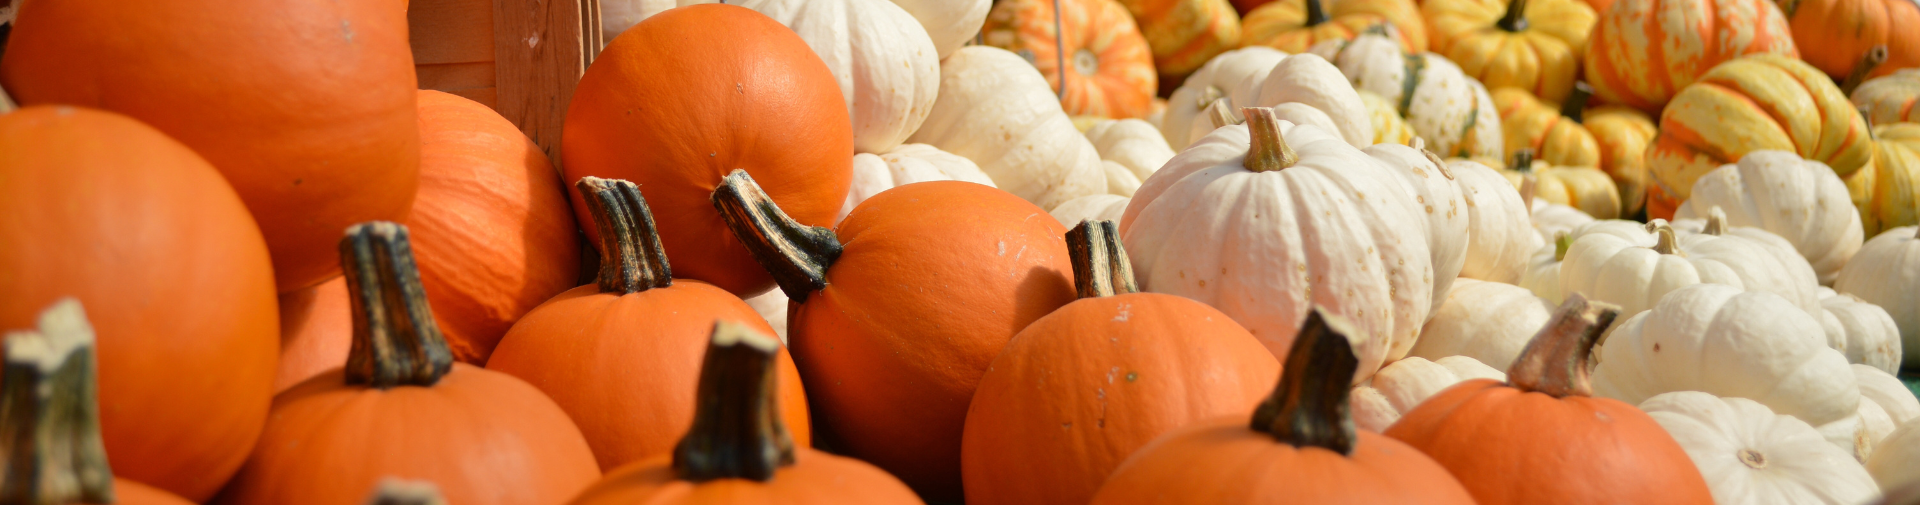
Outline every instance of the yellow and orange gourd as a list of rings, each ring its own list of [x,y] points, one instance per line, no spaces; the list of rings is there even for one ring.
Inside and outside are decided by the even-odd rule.
[[[1166,80],[1167,76],[1184,76],[1196,70],[1215,56],[1239,46],[1242,36],[1239,16],[1227,0],[1120,0],[1132,14],[1152,49],[1155,65],[1164,82],[1178,82],[1178,79]]]
[[[1617,0],[1603,12],[1593,29],[1584,61],[1585,79],[1595,87],[1595,94],[1602,102],[1634,107],[1650,114],[1659,114],[1671,98],[1717,65],[1749,54],[1768,53],[1792,58],[1799,55],[1786,20],[1772,0]]]
[[[1458,64],[1466,74],[1480,80],[1489,88],[1516,87],[1524,89],[1549,102],[1561,102],[1571,92],[1595,17],[1592,7],[1577,0],[1428,0],[1421,6],[1427,19],[1432,49]]]
[[[1426,52],[1428,45],[1427,29],[1418,5],[1411,0],[1345,0],[1334,2],[1318,0],[1280,0],[1263,5],[1247,14],[1242,21],[1242,47],[1258,45],[1272,47],[1288,53],[1301,53],[1317,43],[1328,40],[1350,40],[1375,25],[1388,24],[1394,27],[1393,34],[1407,53]]]
[[[1151,50],[1126,8],[1114,0],[1006,0],[995,5],[982,29],[982,38],[986,44],[1012,51],[1035,65],[1058,95],[1063,109],[1069,114],[1115,118],[1142,118],[1149,114],[1158,83]]]

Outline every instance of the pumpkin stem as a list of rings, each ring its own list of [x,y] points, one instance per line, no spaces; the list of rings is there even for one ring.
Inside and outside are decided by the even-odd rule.
[[[1554,241],[1555,250],[1554,253],[1554,261],[1558,262],[1563,261],[1574,240],[1568,232],[1564,231],[1555,232]]]
[[[1222,97],[1213,101],[1211,105],[1206,108],[1207,117],[1214,129],[1230,125],[1240,124],[1241,122],[1233,117],[1232,112],[1231,98]]]
[[[635,184],[629,181],[587,176],[576,183],[601,239],[598,247],[601,259],[596,283],[602,292],[627,294],[672,286],[672,272],[649,207]]]
[[[1509,169],[1524,174],[1531,174],[1535,153],[1533,149],[1529,148],[1518,148],[1511,154]]]
[[[1389,31],[1390,25],[1385,22],[1381,22],[1370,25],[1363,29],[1360,35],[1373,35],[1391,38],[1392,36]]]
[[[772,276],[780,287],[793,302],[804,303],[812,292],[827,287],[826,272],[842,252],[842,245],[830,228],[802,225],[783,212],[745,170],[737,169],[725,177],[710,199],[735,235],[742,241],[753,256]]]
[[[1199,94],[1196,98],[1195,106],[1195,110],[1204,112],[1215,101],[1225,97],[1224,91],[1215,86],[1206,86]]]
[[[1277,119],[1273,110],[1265,107],[1248,107],[1241,109],[1246,121],[1250,137],[1250,146],[1244,166],[1252,172],[1264,172],[1282,170],[1294,166],[1298,161],[1298,155],[1286,142],[1278,128]]]
[[[1528,28],[1528,21],[1525,17],[1525,11],[1529,0],[1510,0],[1504,16],[1497,23],[1497,27],[1508,32],[1521,32]]]
[[[1538,187],[1538,180],[1536,176],[1530,173],[1522,176],[1522,182],[1519,191],[1524,206],[1527,210],[1530,216],[1533,211],[1533,203],[1537,195]]]
[[[434,483],[427,481],[412,481],[389,477],[383,479],[377,484],[374,492],[365,503],[369,505],[448,505]]]
[[[1887,46],[1883,45],[1876,45],[1863,54],[1847,77],[1842,81],[1840,89],[1844,95],[1851,95],[1855,89],[1867,80],[1867,76],[1888,59],[1889,53]]]
[[[1594,90],[1591,85],[1583,81],[1576,81],[1570,94],[1562,104],[1559,114],[1577,123],[1584,123],[1584,110]]]
[[[339,246],[348,290],[353,321],[353,340],[344,372],[347,384],[366,385],[381,389],[403,386],[431,386],[451,370],[453,358],[429,305],[411,249],[408,228],[392,222],[372,221],[349,227]]]
[[[1450,166],[1439,156],[1435,153],[1426,149],[1426,144],[1423,138],[1417,135],[1409,137],[1408,146],[1420,152],[1430,163],[1434,164],[1435,168],[1448,180],[1455,180],[1455,176],[1451,172]]]
[[[1656,243],[1652,249],[1656,252],[1661,254],[1685,256],[1684,252],[1679,249],[1675,232],[1669,225],[1662,224],[1658,226],[1652,231],[1656,237]]]
[[[763,482],[771,480],[779,467],[791,465],[795,459],[794,445],[787,428],[778,415],[776,357],[780,345],[776,339],[759,333],[742,324],[723,320],[716,322],[702,367],[696,395],[696,409],[691,429],[679,442],[673,452],[673,468],[682,480],[697,482],[726,478],[740,478]]]
[[[1558,398],[1573,396],[1592,396],[1588,363],[1592,356],[1592,350],[1602,334],[1619,315],[1619,308],[1609,304],[1590,301],[1578,293],[1574,293],[1560,306],[1544,328],[1534,336],[1508,370],[1508,383],[1522,391],[1543,393]]]
[[[1305,27],[1314,27],[1327,22],[1331,19],[1325,11],[1320,0],[1306,0],[1306,10]]]
[[[94,332],[79,301],[64,297],[39,314],[37,330],[11,331],[5,335],[4,383],[0,387],[0,427],[7,453],[0,489],[0,503],[27,504],[113,503],[113,477],[100,434]]]
[[[1721,207],[1715,205],[1710,208],[1702,234],[1717,236],[1724,235],[1728,227],[1727,221],[1728,221],[1727,215]]]
[[[1102,297],[1139,292],[1129,259],[1121,243],[1116,223],[1109,220],[1085,220],[1065,234],[1070,255],[1078,298]]]
[[[1311,311],[1297,335],[1286,358],[1279,383],[1271,394],[1257,406],[1250,425],[1253,430],[1271,435],[1278,441],[1298,447],[1320,447],[1345,455],[1350,454],[1356,440],[1355,428],[1350,415],[1348,399],[1350,385],[1359,364],[1346,335],[1354,335],[1353,326],[1344,319],[1317,308]]]

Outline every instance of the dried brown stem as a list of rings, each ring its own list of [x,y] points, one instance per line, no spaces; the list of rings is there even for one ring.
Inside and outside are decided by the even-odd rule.
[[[1280,381],[1270,396],[1257,406],[1251,422],[1251,429],[1273,436],[1276,440],[1298,447],[1321,447],[1344,455],[1350,454],[1357,439],[1349,408],[1349,388],[1358,364],[1347,335],[1358,335],[1347,321],[1316,308],[1308,316],[1302,328],[1297,334],[1284,364]]]
[[[1557,398],[1573,396],[1592,396],[1588,365],[1594,345],[1619,314],[1619,307],[1589,300],[1575,292],[1560,306],[1544,328],[1534,336],[1508,370],[1508,383],[1523,391],[1544,393]]]
[[[583,178],[576,184],[599,235],[600,262],[596,282],[602,292],[629,294],[672,285],[672,271],[649,208],[635,183],[623,180],[603,179],[589,176]]]
[[[830,228],[803,225],[783,212],[746,171],[737,169],[725,177],[710,199],[735,235],[741,240],[759,264],[770,273],[779,286],[793,302],[804,303],[810,294],[827,286],[826,272],[842,251],[842,245]]]
[[[1282,170],[1292,167],[1298,162],[1298,155],[1286,142],[1279,129],[1274,111],[1270,108],[1262,107],[1247,107],[1242,109],[1250,137],[1250,145],[1245,164],[1246,169],[1255,172],[1264,172]]]
[[[372,221],[351,226],[340,243],[340,254],[348,290],[353,321],[353,340],[344,373],[347,383],[385,389],[401,386],[431,386],[452,369],[453,357],[429,306],[411,248],[408,229],[392,222]]]
[[[738,478],[759,481],[771,480],[777,468],[793,464],[795,458],[793,441],[779,414],[775,365],[780,342],[740,324],[722,320],[716,323],[702,368],[696,395],[696,410],[691,430],[679,442],[673,451],[673,466],[681,479],[696,482],[727,478]]]
[[[0,503],[28,505],[63,505],[73,503],[113,503],[113,480],[100,432],[93,330],[78,300],[68,298],[59,300],[40,314],[37,330],[7,332],[5,339],[4,385],[0,386],[0,446],[6,447],[6,461],[0,484]]]
[[[1066,239],[1074,274],[1076,289],[1080,298],[1104,297],[1137,292],[1138,288],[1126,253],[1121,243],[1117,226],[1112,220],[1086,220],[1067,232]]]

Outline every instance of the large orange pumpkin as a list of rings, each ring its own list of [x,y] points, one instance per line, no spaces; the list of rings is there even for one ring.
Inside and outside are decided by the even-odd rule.
[[[1664,193],[1682,201],[1690,197],[1692,186],[1698,178],[1755,150],[1779,150],[1793,152],[1808,160],[1821,161],[1844,179],[1871,161],[1874,145],[1862,116],[1827,76],[1800,60],[1772,54],[1762,54],[1730,61],[1717,67],[1680,92],[1661,114],[1658,135],[1646,155],[1649,171]]]
[[[587,199],[594,227],[600,231],[602,260],[596,283],[569,290],[535,308],[511,328],[487,367],[525,380],[551,397],[579,426],[603,471],[669,452],[694,418],[694,392],[702,355],[715,320],[739,321],[764,334],[774,331],[746,302],[712,285],[695,280],[676,280],[653,225],[655,217],[632,182],[586,177],[576,186]],[[800,445],[810,445],[809,418],[799,375],[785,349],[776,356],[782,376],[779,394],[786,424],[794,428]]]
[[[332,369],[342,366],[350,351],[352,339],[352,318],[344,275],[307,289],[279,294],[279,310],[281,323],[280,344],[280,359],[274,385],[276,394]]]
[[[1596,15],[1592,7],[1578,0],[1428,0],[1421,5],[1427,20],[1433,49],[1459,65],[1466,75],[1481,80],[1488,88],[1515,87],[1524,89],[1549,102],[1561,102],[1571,93]]]
[[[182,144],[125,116],[75,107],[33,106],[0,116],[0,245],[0,312],[0,328],[30,328],[37,314],[58,298],[75,297],[91,311],[99,342],[101,431],[118,475],[145,482],[195,501],[209,499],[242,463],[262,428],[273,393],[278,327],[272,267],[264,240],[241,200],[213,167]]]
[[[728,230],[707,199],[722,177],[734,169],[749,169],[792,217],[807,225],[831,225],[851,185],[853,148],[852,126],[837,80],[804,40],[782,24],[749,9],[731,5],[706,4],[668,10],[627,29],[603,50],[578,83],[565,121],[562,148],[565,181],[594,176],[632,181],[647,189],[667,255],[681,259],[676,274],[705,281],[741,296],[757,294],[773,285],[771,280]],[[576,191],[571,197],[576,218],[583,223],[590,219],[584,200]],[[587,236],[597,241],[597,232],[588,227]]]
[[[1899,69],[1920,66],[1920,4],[1910,0],[1779,0],[1779,5],[1787,19],[1796,44],[1801,50],[1801,57],[1836,80],[1845,79],[1857,73],[1866,78],[1888,75]],[[1877,46],[1886,47],[1884,62],[1861,68],[1862,56]]]
[[[1241,39],[1240,17],[1226,0],[1119,0],[1129,9],[1152,50],[1156,68],[1162,77],[1162,82],[1174,86],[1182,79],[1166,77],[1182,77],[1198,69],[1215,56],[1237,47]]]
[[[1772,0],[1618,0],[1602,13],[1591,35],[1584,60],[1585,79],[1595,87],[1595,95],[1605,103],[1627,105],[1656,116],[1675,95],[1720,63],[1750,54],[1767,53],[1797,58],[1798,52],[1784,16]]]
[[[1126,8],[1113,0],[1006,0],[995,5],[982,29],[982,37],[987,44],[1015,52],[1036,66],[1059,96],[1063,108],[1068,114],[1119,118],[1142,118],[1148,115],[1158,84],[1151,51]],[[1061,6],[1057,20],[1054,6]]]
[[[860,461],[796,446],[783,419],[787,411],[778,404],[787,396],[780,382],[790,376],[774,369],[786,360],[778,341],[764,332],[724,320],[715,324],[698,374],[693,423],[670,453],[615,470],[568,503],[576,505],[681,504],[904,505],[921,503],[911,490],[887,473]]]
[[[292,505],[360,503],[382,478],[391,476],[433,482],[445,493],[449,503],[554,505],[566,501],[599,476],[594,457],[577,428],[550,399],[517,378],[454,361],[434,319],[416,269],[405,226],[376,221],[350,227],[340,246],[354,321],[352,350],[345,367],[317,376],[277,396],[264,432],[243,468],[215,503]]]
[[[291,291],[317,284],[338,273],[338,254],[332,247],[342,229],[356,222],[376,219],[399,220],[407,216],[416,190],[419,141],[415,116],[415,77],[404,11],[388,0],[295,1],[153,0],[106,4],[82,0],[40,0],[23,3],[0,67],[0,81],[20,104],[72,104],[115,111],[145,122],[198,152],[224,175],[252,214],[270,250],[279,291]]]
[[[1260,341],[1225,314],[1205,304],[1179,296],[1138,292],[1114,222],[1086,220],[1067,234],[1079,299],[1032,323],[1013,337],[982,377],[967,415],[962,450],[962,468],[967,500],[999,504],[1049,504],[1086,503],[1127,456],[1165,432],[1199,421],[1251,412],[1279,375],[1279,364]]]
[[[542,150],[509,121],[481,103],[438,91],[419,91],[419,120],[421,140],[420,189],[408,224],[421,265],[422,280],[446,338],[457,360],[482,366],[512,323],[544,301],[577,285],[580,254],[575,220],[569,210],[566,190]]]
[[[1409,504],[1462,505],[1474,502],[1459,482],[1432,459],[1396,440],[1354,427],[1348,405],[1350,380],[1359,365],[1347,337],[1354,327],[1339,318],[1315,309],[1307,316],[1288,353],[1284,370],[1277,384],[1250,417],[1236,415],[1195,424],[1167,434],[1137,452],[1115,471],[1091,502],[1096,505],[1220,503],[1268,505],[1295,503],[1330,504]]]
[[[736,172],[714,193],[714,203],[791,299],[788,334],[795,360],[805,380],[818,438],[826,444],[894,473],[931,501],[955,499],[961,495],[961,439],[969,404],[982,375],[1016,332],[1075,299],[1063,227],[1040,208],[998,189],[968,182],[943,181],[908,184],[879,193],[857,206],[835,230],[801,225],[780,211],[746,172]]]
[[[1618,308],[1588,301],[1574,293],[1508,369],[1508,383],[1484,379],[1469,380],[1434,395],[1402,417],[1385,434],[1428,454],[1453,473],[1481,505],[1560,503],[1713,504],[1707,484],[1684,449],[1643,411],[1617,400],[1592,397],[1588,376],[1592,347],[1618,314]]]
[[[1325,7],[1328,3],[1321,0],[1282,0],[1266,4],[1246,15],[1242,22],[1242,46],[1263,45],[1291,53],[1303,53],[1315,44],[1328,40],[1350,40],[1369,29],[1382,24],[1393,25],[1392,33],[1407,53],[1424,53],[1428,46],[1427,30],[1418,5],[1411,0],[1344,0],[1331,3],[1331,10]]]
[[[5,335],[5,374],[0,390],[0,437],[8,442],[0,452],[7,462],[0,502],[15,504],[56,504],[187,505],[192,502],[136,482],[114,477],[101,440],[97,391],[95,334],[78,300],[64,297],[41,313],[33,330],[6,329]]]

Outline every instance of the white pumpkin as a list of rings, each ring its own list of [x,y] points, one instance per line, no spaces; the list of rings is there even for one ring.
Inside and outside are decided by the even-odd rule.
[[[1463,381],[1474,379],[1488,379],[1504,382],[1507,374],[1466,356],[1450,356],[1431,361],[1418,357],[1409,357],[1385,366],[1365,384],[1352,388],[1349,397],[1350,412],[1356,428],[1382,433],[1404,414],[1435,394]]]
[[[1862,364],[1891,373],[1898,373],[1902,352],[1902,347],[1897,326],[1886,310],[1849,294],[1836,294],[1819,300],[1823,309],[1829,346],[1842,352],[1851,363]]]
[[[1879,491],[1869,473],[1852,456],[1828,443],[1810,424],[1791,416],[1777,415],[1766,406],[1745,398],[1721,398],[1704,392],[1684,391],[1655,395],[1639,405],[1681,445],[1706,480],[1717,504],[1787,505],[1812,504],[1854,505],[1875,497]]]
[[[1253,46],[1225,52],[1214,57],[1188,77],[1168,98],[1166,110],[1160,124],[1160,129],[1170,147],[1177,152],[1183,150],[1213,129],[1203,113],[1205,109],[1251,75],[1259,74],[1262,78],[1289,54],[1264,46]],[[1196,126],[1205,127],[1200,136],[1191,134]]]
[[[1852,364],[1851,368],[1859,385],[1862,399],[1859,409],[1863,425],[1865,446],[1869,448],[1865,456],[1870,458],[1871,448],[1876,447],[1900,425],[1907,421],[1920,416],[1920,400],[1894,376],[1877,368],[1860,364]]]
[[[1834,290],[1852,295],[1886,310],[1896,323],[1900,332],[1904,362],[1910,364],[1920,363],[1920,227],[1909,226],[1888,230],[1868,241],[1847,265],[1842,268],[1834,283]]]
[[[1859,250],[1864,239],[1860,216],[1854,207],[1846,184],[1823,163],[1803,159],[1791,152],[1764,150],[1748,153],[1735,164],[1725,165],[1703,176],[1694,183],[1690,198],[1675,211],[1674,219],[1705,218],[1711,206],[1725,210],[1729,225],[1757,227],[1785,238],[1813,267],[1821,283],[1831,285],[1841,267]]]
[[[1562,204],[1550,202],[1544,199],[1530,199],[1531,224],[1544,242],[1550,242],[1558,232],[1570,232],[1576,227],[1596,221],[1594,217],[1576,208]]]
[[[1284,58],[1267,72],[1248,75],[1228,93],[1235,106],[1268,107],[1274,110],[1278,118],[1300,124],[1310,124],[1338,135],[1356,148],[1374,145],[1372,121],[1361,98],[1339,69],[1319,55],[1303,54]]]
[[[1187,297],[1214,306],[1247,328],[1277,355],[1284,355],[1309,309],[1316,308],[1347,318],[1357,329],[1352,341],[1359,364],[1355,384],[1407,353],[1432,307],[1434,271],[1426,241],[1427,226],[1392,168],[1321,129],[1272,119],[1263,109],[1251,109],[1248,124],[1222,127],[1179,154],[1140,187],[1120,222],[1123,240],[1142,290]]]
[[[834,220],[836,225],[850,213],[854,207],[876,194],[898,186],[919,182],[949,180],[965,181],[994,186],[994,182],[970,160],[924,144],[905,144],[888,153],[880,155],[861,153],[853,157],[852,185],[842,208]]]
[[[1565,291],[1560,287],[1561,265],[1572,243],[1577,239],[1588,234],[1609,234],[1629,241],[1651,243],[1652,237],[1646,232],[1648,224],[1623,220],[1589,220],[1584,223],[1573,226],[1564,231],[1556,231],[1552,239],[1538,249],[1530,259],[1518,285],[1528,289],[1540,297],[1556,305],[1565,301]]]
[[[1038,70],[1014,53],[987,46],[968,46],[953,53],[941,65],[941,93],[926,121],[909,140],[930,145],[974,161],[998,187],[1047,209],[1077,197],[1107,192],[1104,169],[1096,150],[1073,124]]]
[[[1465,356],[1494,367],[1505,369],[1517,358],[1526,345],[1548,322],[1556,306],[1524,288],[1507,284],[1462,278],[1455,281],[1442,306],[1434,312],[1408,356],[1437,360],[1450,356]]]
[[[600,0],[599,5],[602,34],[605,42],[609,43],[618,35],[639,22],[663,11],[676,7],[676,0]]]
[[[1141,184],[1141,180],[1124,166],[1111,160],[1102,160],[1102,167],[1107,183],[1107,193],[1125,197],[1131,197]]]
[[[1889,491],[1911,485],[1920,484],[1920,419],[1910,419],[1902,424],[1882,441],[1875,449],[1865,464],[1866,469],[1880,487]]]
[[[1051,215],[1064,226],[1071,228],[1086,220],[1107,220],[1119,223],[1130,201],[1128,197],[1110,194],[1097,194],[1074,199],[1062,204],[1051,211]]]
[[[1175,155],[1158,129],[1144,120],[1137,119],[1101,120],[1086,131],[1085,135],[1095,148],[1101,159],[1119,164],[1131,173],[1136,183],[1144,180],[1156,171]]]
[[[1463,195],[1469,217],[1469,244],[1461,277],[1511,284],[1520,282],[1531,258],[1544,242],[1533,227],[1528,208],[1522,197],[1497,170],[1473,161],[1455,160],[1448,163],[1455,184]]]
[[[1636,404],[1661,393],[1676,391],[1701,391],[1719,396],[1748,398],[1817,426],[1858,417],[1859,389],[1845,357],[1826,346],[1819,322],[1778,295],[1719,284],[1695,284],[1668,293],[1650,310],[1631,317],[1611,331],[1596,352],[1601,357],[1591,376],[1596,394]]]
[[[1415,215],[1423,216],[1427,224],[1427,242],[1433,271],[1431,304],[1435,311],[1444,301],[1444,297],[1463,268],[1469,247],[1470,215],[1460,188],[1444,162],[1423,149],[1423,141],[1415,140],[1415,145],[1379,144],[1366,147],[1363,151],[1389,168],[1402,184]],[[1306,59],[1296,55],[1288,61]]]
[[[783,290],[776,288],[759,295],[748,297],[744,301],[758,313],[773,329],[784,345],[787,341],[788,325],[787,316],[790,300]]]
[[[1680,288],[1701,283],[1718,283],[1749,290],[1770,292],[1785,298],[1815,322],[1816,330],[1824,333],[1816,318],[1821,311],[1811,279],[1811,270],[1802,259],[1789,253],[1775,254],[1773,246],[1743,237],[1688,234],[1682,239],[1671,227],[1660,225],[1647,239],[1590,233],[1575,239],[1565,255],[1561,266],[1559,286],[1562,296],[1578,291],[1593,299],[1622,306],[1622,315],[1631,315],[1649,309],[1666,294]]]
[[[1407,55],[1395,39],[1376,33],[1365,33],[1351,40],[1330,40],[1315,45],[1308,51],[1335,63],[1355,89],[1370,91],[1399,106],[1399,111],[1419,136],[1426,139],[1435,151],[1445,157],[1473,157],[1500,158],[1504,152],[1499,113],[1486,88],[1478,81],[1467,76],[1456,64],[1437,54],[1429,53]]]
[[[939,59],[944,59],[973,39],[979,33],[992,6],[992,0],[891,0],[920,23],[934,45]]]

